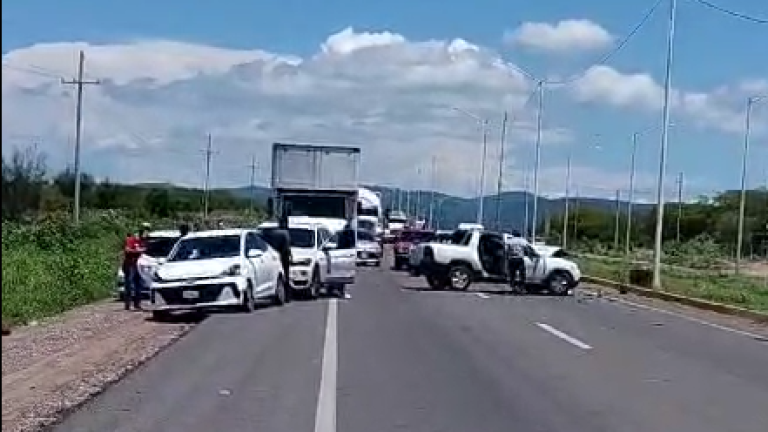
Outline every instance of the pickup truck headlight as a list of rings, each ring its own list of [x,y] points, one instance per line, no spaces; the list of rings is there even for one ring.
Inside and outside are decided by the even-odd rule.
[[[313,263],[311,258],[302,258],[300,259],[294,259],[291,264],[297,266],[309,266]]]
[[[222,273],[222,276],[237,276],[241,275],[242,270],[242,266],[239,264],[233,264]]]

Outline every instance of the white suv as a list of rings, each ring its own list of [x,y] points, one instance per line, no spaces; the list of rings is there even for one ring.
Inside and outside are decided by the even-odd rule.
[[[290,267],[290,282],[292,290],[297,294],[301,294],[310,298],[316,298],[320,293],[321,288],[328,287],[339,290],[345,285],[354,282],[355,270],[355,257],[354,250],[341,250],[334,248],[337,237],[325,223],[317,221],[309,217],[298,216],[289,218],[289,232],[291,243],[292,261]],[[274,222],[264,222],[257,228],[269,239],[269,231],[278,229],[278,224]]]

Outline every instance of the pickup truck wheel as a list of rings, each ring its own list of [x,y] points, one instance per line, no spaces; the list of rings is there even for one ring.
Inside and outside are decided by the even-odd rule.
[[[472,272],[470,268],[463,264],[458,264],[451,267],[448,273],[448,280],[451,288],[455,290],[465,291],[472,285]]]
[[[559,296],[564,296],[568,294],[570,290],[571,284],[571,278],[569,274],[564,272],[554,272],[548,279],[547,288],[551,294]]]

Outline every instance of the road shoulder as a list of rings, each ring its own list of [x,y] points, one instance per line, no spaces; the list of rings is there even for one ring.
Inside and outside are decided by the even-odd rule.
[[[122,311],[122,305],[113,301],[104,301],[78,308],[61,315],[30,326],[15,328],[12,335],[2,337],[2,393],[3,431],[18,432],[33,431],[56,421],[61,414],[79,405],[186,333],[193,326],[192,322],[156,323],[147,319],[147,313]]]

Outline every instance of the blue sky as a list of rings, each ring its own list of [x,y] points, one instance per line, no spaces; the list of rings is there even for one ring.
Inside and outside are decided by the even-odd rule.
[[[26,68],[29,64],[11,62],[9,54],[41,42],[88,42],[92,44],[129,44],[138,40],[168,40],[240,50],[259,49],[278,54],[310,58],[329,36],[352,26],[356,32],[393,32],[413,41],[462,39],[497,52],[502,58],[536,74],[569,75],[588,67],[607,50],[582,53],[544,54],[504,43],[503,35],[526,22],[551,23],[571,19],[591,20],[619,38],[636,24],[653,1],[551,0],[536,2],[517,0],[481,0],[447,2],[434,0],[371,2],[344,0],[304,0],[260,1],[230,0],[223,2],[165,0],[161,1],[101,2],[82,0],[55,2],[40,0],[3,0],[2,36],[4,63]],[[741,83],[749,82],[760,91],[759,80],[768,81],[768,55],[760,55],[760,41],[768,42],[768,25],[751,24],[715,12],[691,0],[680,0],[674,76],[674,86],[690,92],[709,93],[728,85],[733,91],[721,89],[718,97],[735,110],[746,93],[735,90]],[[576,165],[583,166],[585,188],[608,189],[622,186],[606,180],[604,186],[585,183],[601,183],[600,169],[612,172],[613,177],[621,178],[619,166],[628,163],[627,141],[633,131],[659,123],[659,113],[635,110],[628,104],[576,101],[555,91],[548,95],[546,117],[558,127],[572,130]],[[737,132],[699,125],[703,120],[692,115],[681,119],[673,135],[670,153],[670,176],[682,169],[691,180],[691,194],[737,186],[741,137]],[[663,6],[609,65],[622,73],[647,73],[662,83],[666,25]],[[767,135],[756,132],[752,162],[752,184],[765,184],[768,167]],[[658,145],[658,135],[655,131],[644,137],[639,169],[651,178]],[[757,16],[768,16],[768,4],[763,0],[716,0],[718,4]],[[120,170],[120,160],[111,160],[108,153],[93,152],[90,163],[95,172]],[[545,163],[554,174],[563,167],[566,151],[554,146],[545,150]],[[765,107],[756,106],[754,119],[759,128],[767,120]],[[371,180],[397,184],[399,178],[387,178],[388,169]],[[520,156],[516,169],[523,169],[526,157]],[[134,122],[129,129],[141,130],[144,125]],[[509,178],[509,183],[519,182],[522,174]],[[588,147],[598,142],[602,150],[594,151]],[[227,185],[238,180],[221,178]],[[37,132],[15,130],[17,135]],[[62,70],[46,64],[46,70]],[[374,154],[387,154],[379,148]],[[703,122],[715,122],[710,116]],[[43,66],[37,60],[33,67]]]

